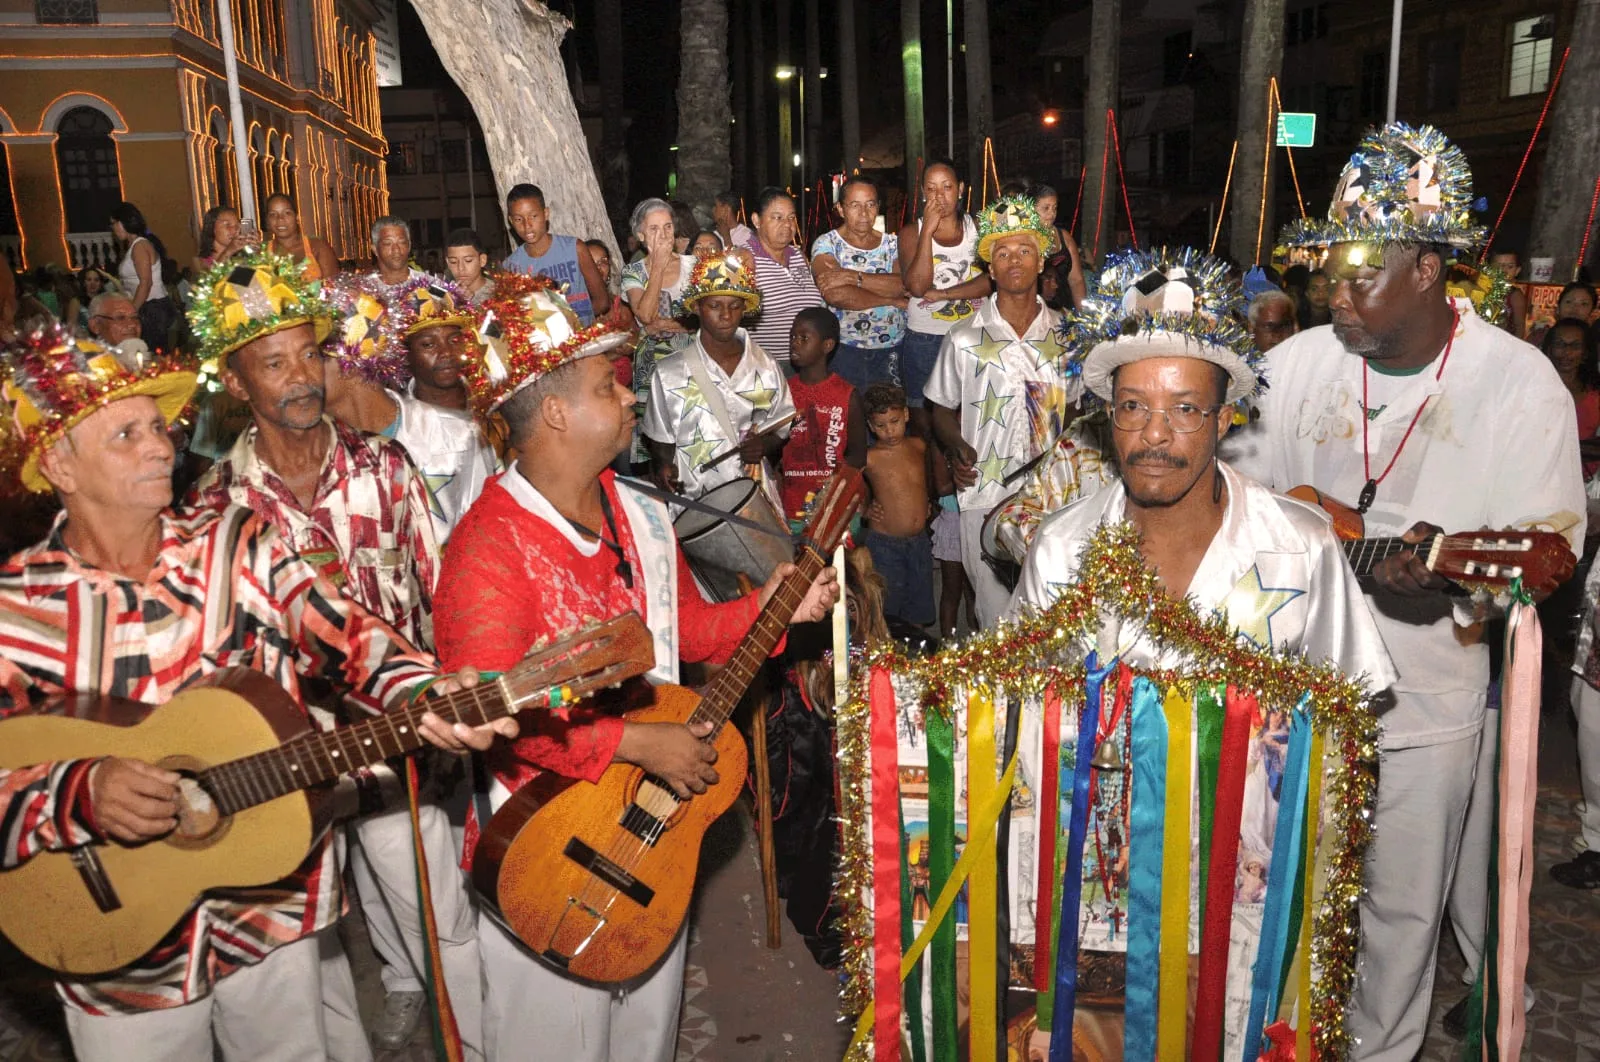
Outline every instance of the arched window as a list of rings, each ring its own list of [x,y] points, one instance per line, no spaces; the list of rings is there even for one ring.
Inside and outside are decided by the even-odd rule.
[[[109,216],[122,197],[116,145],[111,136],[113,126],[110,118],[99,110],[85,106],[71,109],[64,114],[57,125],[56,150],[62,200],[68,232],[100,232],[109,228]]]

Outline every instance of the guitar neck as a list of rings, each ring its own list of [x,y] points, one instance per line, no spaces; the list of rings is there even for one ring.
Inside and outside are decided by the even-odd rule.
[[[431,711],[447,722],[477,726],[499,719],[546,695],[534,694],[514,699],[503,678],[440,697],[426,699],[349,726],[303,734],[272,749],[218,765],[200,773],[201,783],[216,799],[223,814],[233,814],[292,792],[331,781],[349,772],[419,750],[426,742],[417,729],[424,714]]]
[[[778,643],[811,584],[827,562],[816,545],[808,541],[803,543],[795,559],[796,571],[785,579],[763,609],[750,631],[726,666],[715,676],[690,720],[690,724],[709,722],[713,724],[713,734],[727,721],[753,679]]]
[[[1433,549],[1442,536],[1437,534],[1416,543],[1409,543],[1398,537],[1363,538],[1342,543],[1351,568],[1358,577],[1369,577],[1377,563],[1400,552],[1414,551],[1426,562],[1430,561]]]

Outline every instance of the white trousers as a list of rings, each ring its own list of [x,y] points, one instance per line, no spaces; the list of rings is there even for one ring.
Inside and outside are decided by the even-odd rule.
[[[1587,850],[1600,852],[1600,693],[1581,678],[1574,676],[1571,700],[1577,720],[1577,742],[1583,803],[1580,813],[1581,836]]]
[[[579,1062],[672,1062],[676,1054],[687,936],[685,928],[656,967],[637,980],[621,986],[597,987],[563,976],[538,961],[485,913],[478,919],[487,990],[484,1019],[489,1062],[519,1062],[535,1058]]]
[[[1009,606],[1012,594],[996,576],[990,566],[984,561],[981,546],[981,529],[989,510],[971,511],[962,510],[960,516],[962,566],[975,591],[976,620],[980,628],[986,629],[994,625],[1005,613]]]
[[[1461,844],[1478,757],[1479,733],[1445,743],[1382,752],[1372,842],[1366,859],[1366,894],[1360,903],[1361,947],[1349,1019],[1354,1062],[1410,1062],[1421,1048],[1426,1030],[1435,972],[1435,952]],[[1479,854],[1461,857],[1468,862],[1487,860]]]
[[[400,807],[354,821],[351,825],[350,862],[374,950],[383,962],[382,977],[386,992],[405,991],[422,992],[427,955],[417,891],[409,811],[402,801]],[[418,807],[422,839],[427,861],[444,975],[467,1059],[484,1057],[482,1026],[483,986],[476,916],[459,863],[460,850],[445,811],[429,802]]]
[[[1494,870],[1490,861],[1494,833],[1497,829],[1495,798],[1497,787],[1497,751],[1501,716],[1499,710],[1486,711],[1484,726],[1461,844],[1447,906],[1454,937],[1465,961],[1462,980],[1469,985],[1475,981],[1482,958],[1489,914],[1488,897],[1489,876]]]
[[[340,1013],[356,1013],[355,986],[333,927],[319,933],[273,950],[259,963],[241,969],[220,980],[207,997],[178,1007],[124,1015],[92,1016],[69,1006],[64,1010],[73,1049],[79,1062],[213,1062],[213,1036],[226,1062],[322,1062],[330,1058],[371,1061],[372,1053],[357,1024],[355,1038],[338,1044],[325,1024],[324,1007],[336,998]]]

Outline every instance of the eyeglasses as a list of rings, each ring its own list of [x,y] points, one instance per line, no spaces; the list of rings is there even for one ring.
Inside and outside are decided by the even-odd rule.
[[[1114,426],[1123,431],[1142,431],[1150,422],[1156,412],[1164,414],[1168,425],[1174,433],[1188,434],[1200,431],[1207,419],[1218,412],[1220,406],[1202,407],[1187,403],[1180,403],[1167,409],[1155,409],[1138,400],[1123,400],[1112,405],[1111,415]]]
[[[127,323],[136,322],[140,320],[137,314],[120,314],[116,315],[98,314],[92,319],[103,320],[108,320],[117,323]]]

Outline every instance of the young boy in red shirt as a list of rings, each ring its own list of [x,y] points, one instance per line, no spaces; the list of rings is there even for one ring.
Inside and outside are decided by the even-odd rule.
[[[781,458],[783,514],[792,521],[804,521],[810,503],[842,461],[856,468],[866,467],[867,425],[860,395],[842,377],[830,371],[829,363],[840,337],[838,318],[827,307],[809,307],[799,312],[792,325],[790,340],[791,363],[797,375],[789,380],[789,389],[797,414]]]

